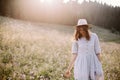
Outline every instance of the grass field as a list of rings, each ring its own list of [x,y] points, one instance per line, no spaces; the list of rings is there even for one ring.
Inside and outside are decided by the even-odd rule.
[[[70,26],[53,24],[37,23],[33,23],[17,20],[4,17],[0,16],[0,80],[74,80],[73,78],[73,74],[72,72],[72,77],[70,79],[66,79],[62,77],[62,75],[67,68],[69,63],[72,56],[71,51],[71,47],[72,39],[74,31],[74,27]],[[105,76],[105,80],[119,80],[120,78],[120,36],[112,33],[108,30],[95,26],[93,26],[92,31],[98,34],[100,40],[100,44],[102,49],[102,55],[101,53],[102,58],[102,62]]]

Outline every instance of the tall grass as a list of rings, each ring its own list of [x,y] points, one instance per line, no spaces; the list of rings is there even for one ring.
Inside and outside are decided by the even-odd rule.
[[[72,76],[70,79],[66,79],[62,77],[62,75],[67,68],[69,63],[72,56],[71,51],[71,40],[73,32],[72,28],[70,29],[67,28],[69,27],[65,27],[63,28],[62,26],[58,27],[48,27],[50,25],[45,26],[43,25],[39,26],[33,25],[29,23],[20,22],[18,21],[13,21],[9,20],[7,21],[2,21],[4,22],[0,24],[0,80],[5,80],[9,79],[10,80],[74,80],[73,78],[73,74],[72,72]],[[119,80],[120,78],[120,44],[119,44],[112,42],[99,42],[101,43],[102,53],[102,62],[104,71],[105,79],[106,80]]]

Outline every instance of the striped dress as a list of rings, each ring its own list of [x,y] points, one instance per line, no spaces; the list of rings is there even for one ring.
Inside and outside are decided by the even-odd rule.
[[[102,65],[100,61],[98,59],[96,55],[96,54],[101,53],[101,48],[99,43],[99,39],[96,33],[90,32],[90,35],[91,37],[89,41],[85,40],[87,39],[83,37],[80,39],[77,40],[79,41],[74,41],[72,44],[72,54],[78,54],[74,64],[74,79],[77,80],[104,80]]]

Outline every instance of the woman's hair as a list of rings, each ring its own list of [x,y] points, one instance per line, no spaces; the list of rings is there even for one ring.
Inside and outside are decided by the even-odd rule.
[[[86,40],[90,40],[90,36],[89,31],[88,32],[89,26],[87,25],[82,25],[78,26],[75,26],[76,30],[75,28],[74,37],[74,39],[77,40],[81,38],[82,36],[82,34],[80,33],[78,28],[83,28],[84,32],[85,30],[86,35],[85,36]]]

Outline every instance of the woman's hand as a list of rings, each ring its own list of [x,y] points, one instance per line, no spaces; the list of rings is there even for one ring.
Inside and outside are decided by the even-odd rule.
[[[67,70],[63,75],[63,77],[68,78],[70,78],[71,74],[70,70]]]
[[[99,52],[97,55],[98,60],[101,62],[101,57]]]
[[[74,54],[69,65],[67,70],[63,75],[63,77],[68,78],[71,76],[71,72],[70,72],[76,59],[77,55],[78,54]]]

